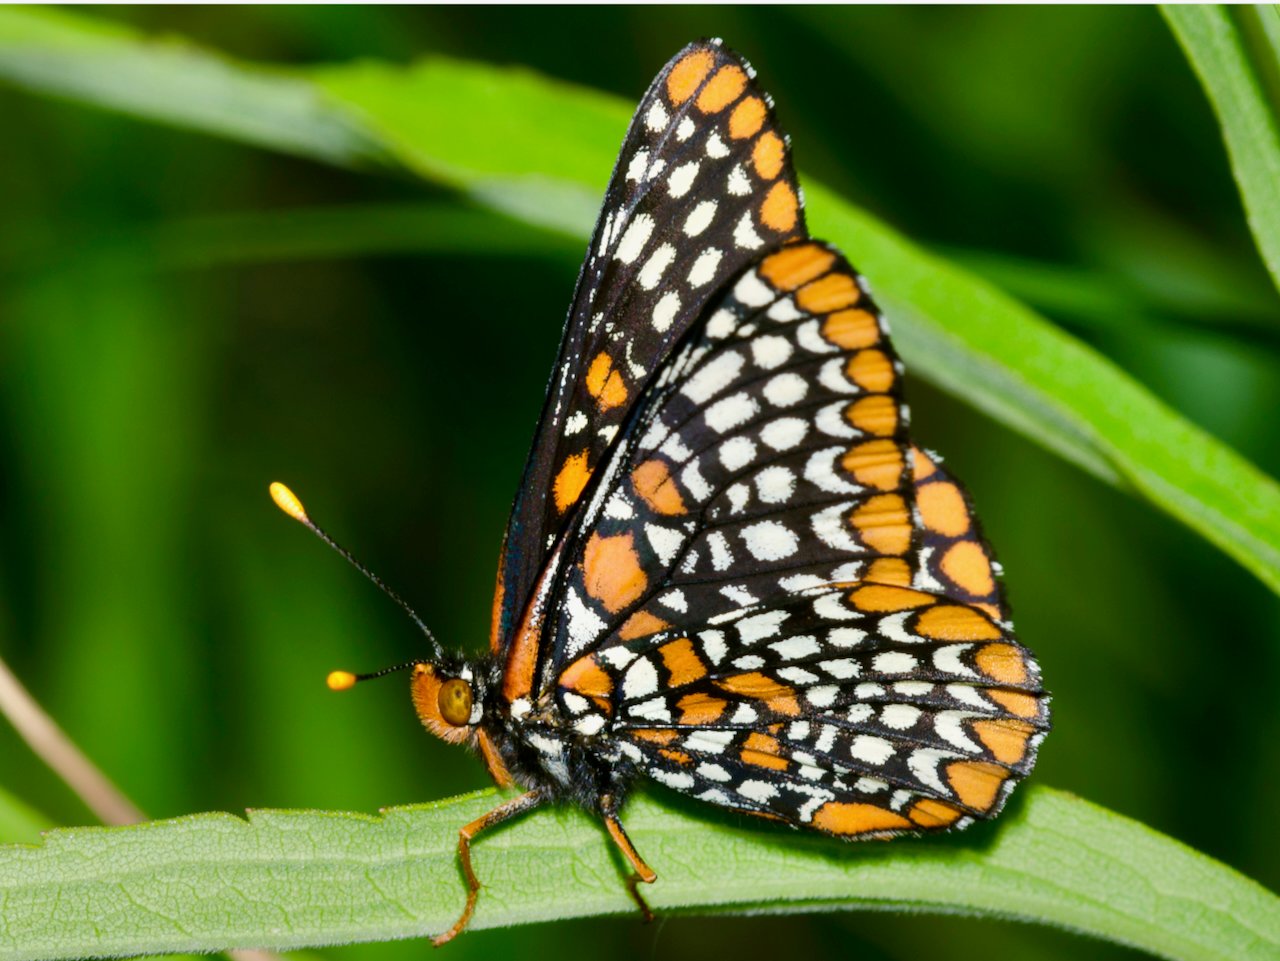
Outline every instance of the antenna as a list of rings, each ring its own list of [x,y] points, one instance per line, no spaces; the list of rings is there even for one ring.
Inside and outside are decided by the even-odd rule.
[[[269,488],[272,499],[282,511],[309,529],[321,540],[346,560],[399,606],[414,622],[426,637],[436,658],[443,657],[443,650],[435,637],[419,616],[402,598],[310,519],[301,502],[287,486],[279,482],[272,482]],[[335,690],[345,690],[357,681],[379,676],[409,667],[420,661],[414,661],[406,664],[367,675],[355,675],[348,672],[336,671],[329,675],[329,686]]]
[[[342,670],[337,670],[330,672],[326,679],[327,686],[334,691],[344,691],[349,689],[359,682],[371,680],[414,667],[423,662],[419,660],[413,660],[405,663],[370,673],[358,674]]]

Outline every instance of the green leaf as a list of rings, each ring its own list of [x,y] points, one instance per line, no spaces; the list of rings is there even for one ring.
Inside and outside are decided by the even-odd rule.
[[[1276,285],[1280,288],[1280,12],[1272,5],[1226,7],[1215,5],[1165,5],[1161,9],[1200,79],[1219,119],[1234,174],[1257,245]]]
[[[105,32],[70,14],[0,9],[0,75],[36,89],[339,163],[392,162],[468,193],[473,199],[531,224],[587,235],[632,106],[620,100],[541,78],[531,72],[432,58],[407,68],[370,63],[290,73],[245,67],[185,46],[133,38],[119,30]],[[806,179],[811,227],[849,252],[888,309],[901,353],[915,372],[1110,483],[1129,487],[1213,542],[1278,592],[1280,588],[1280,486],[1239,455],[1165,406],[1116,366],[991,285],[921,250],[869,215]]]
[[[1272,959],[1280,949],[1280,900],[1246,878],[1154,831],[1060,791],[1033,787],[995,824],[941,840],[859,844],[708,817],[709,808],[683,814],[641,796],[628,807],[625,820],[636,845],[659,873],[659,882],[644,891],[658,911],[715,912],[869,909],[925,910],[1015,919],[1057,925],[1177,959]],[[430,805],[391,809],[378,818],[330,812],[252,811],[248,822],[227,814],[206,814],[130,827],[55,830],[40,847],[0,847],[0,959],[37,959],[257,947],[285,948],[421,936],[448,928],[462,907],[465,889],[455,858],[456,829],[495,805],[500,795],[487,791]],[[476,842],[475,867],[485,886],[473,924],[476,929],[569,917],[635,913],[601,826],[575,808],[545,809]]]

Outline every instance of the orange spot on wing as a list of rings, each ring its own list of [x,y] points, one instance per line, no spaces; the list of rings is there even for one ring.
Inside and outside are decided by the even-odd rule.
[[[886,393],[892,386],[896,377],[891,361],[883,351],[876,349],[863,349],[851,357],[846,366],[846,374],[855,383],[870,393]]]
[[[842,467],[862,485],[882,490],[893,490],[901,486],[905,465],[903,452],[893,440],[878,439],[859,444],[848,451],[842,458]]]
[[[632,482],[637,494],[652,509],[662,515],[671,516],[684,514],[688,511],[680,492],[671,476],[668,465],[660,459],[651,459],[637,466],[632,473]]]
[[[583,570],[585,587],[588,594],[597,600],[611,613],[618,613],[641,596],[648,584],[648,578],[641,566],[639,556],[634,546],[634,534],[629,531],[622,534],[607,536],[593,533],[584,550]]]
[[[982,742],[1000,762],[1011,765],[1020,762],[1025,755],[1028,741],[1033,730],[1031,726],[1021,721],[1005,719],[985,719],[972,722],[972,728]]]
[[[787,292],[794,290],[827,272],[835,261],[835,255],[824,248],[814,244],[796,244],[785,247],[763,259],[758,271],[776,290]]]
[[[706,676],[706,667],[696,652],[690,639],[686,637],[663,644],[658,650],[662,657],[665,666],[670,673],[669,687],[679,687],[692,683]]]
[[[797,224],[799,204],[795,190],[785,181],[777,181],[766,196],[760,207],[760,219],[765,226],[778,233],[785,233],[794,229]]]
[[[772,180],[780,174],[783,168],[785,159],[785,145],[782,139],[772,130],[767,130],[757,140],[752,151],[752,161],[755,169],[760,178],[766,181]]]
[[[676,704],[677,709],[681,712],[678,723],[682,725],[697,726],[709,725],[719,720],[727,707],[727,701],[704,693],[692,693],[684,696]]]
[[[730,676],[716,682],[717,686],[731,693],[762,702],[771,710],[777,713],[789,716],[796,716],[801,712],[794,689],[758,672],[746,672],[741,674]]]
[[[853,306],[861,298],[861,292],[852,276],[846,273],[833,273],[812,282],[800,290],[796,296],[796,302],[804,310],[817,314],[826,313]]]
[[[766,107],[760,98],[752,96],[744,99],[737,104],[731,113],[729,124],[729,132],[732,139],[743,139],[751,136],[758,132],[762,126],[766,115]]]
[[[628,618],[618,630],[618,637],[623,640],[628,640],[653,634],[670,626],[668,622],[646,611],[637,611]]]
[[[1020,717],[1034,718],[1040,714],[1040,702],[1035,696],[1022,692],[998,690],[989,690],[985,691],[987,697],[1004,708],[1011,713]]]
[[[710,51],[699,50],[686,55],[672,67],[667,79],[667,92],[672,104],[681,105],[690,98],[709,72],[714,63],[714,58]]]
[[[913,827],[912,822],[896,812],[871,804],[828,801],[814,813],[812,824],[819,829],[837,835],[848,836],[869,833],[909,829]]]
[[[929,829],[949,826],[959,819],[962,813],[958,808],[929,798],[925,798],[918,801],[910,808],[909,815],[910,819],[922,828]]]
[[[910,518],[903,498],[896,494],[884,494],[871,497],[852,512],[850,520],[863,543],[872,550],[884,555],[902,555],[910,548],[911,532]]]
[[[877,613],[887,613],[914,609],[934,604],[936,600],[932,595],[907,588],[875,584],[857,588],[849,594],[849,599],[859,611]]]
[[[917,482],[927,479],[937,473],[937,466],[929,455],[918,447],[913,446],[912,450],[914,466],[914,477]]]
[[[605,411],[622,405],[627,400],[627,389],[620,373],[614,366],[612,357],[605,351],[601,351],[594,358],[588,370],[585,380],[585,385],[590,395],[595,398],[601,411]]]
[[[557,474],[553,484],[553,497],[558,513],[563,514],[577,501],[588,482],[592,472],[588,465],[588,453],[585,449],[566,458]]]
[[[668,749],[660,749],[658,753],[663,757],[680,765],[688,765],[692,763],[692,759],[690,755],[680,751]]]
[[[975,597],[985,597],[993,593],[995,589],[991,566],[984,549],[974,541],[961,541],[951,546],[942,557],[940,565],[943,574],[956,585]]]
[[[855,401],[846,408],[845,416],[849,423],[861,432],[882,437],[889,437],[896,432],[898,425],[898,404],[892,397],[882,394],[874,394]]]
[[[878,321],[874,314],[866,310],[854,308],[832,312],[823,322],[821,330],[823,337],[833,344],[848,350],[870,347],[881,339],[881,333]]]
[[[883,557],[875,560],[869,565],[863,578],[867,581],[904,587],[909,587],[912,580],[912,571],[909,565],[901,558],[893,557]]]
[[[1000,629],[972,608],[947,603],[925,612],[917,618],[914,630],[919,635],[937,640],[950,641],[971,641],[999,639],[1002,635]],[[1007,645],[996,645],[1011,650],[1017,650]]]
[[[744,762],[760,767],[779,771],[786,770],[789,765],[788,760],[780,756],[780,744],[775,738],[753,731],[748,737],[739,753],[740,759]]]
[[[946,775],[948,783],[959,799],[965,806],[984,813],[992,807],[1002,785],[1009,775],[1007,770],[993,763],[980,761],[957,761],[946,765]]]
[[[594,655],[587,655],[573,662],[560,674],[559,683],[561,687],[588,697],[607,700],[612,696],[613,686],[612,678],[599,664]]]
[[[1013,645],[1005,643],[984,645],[975,656],[975,663],[983,673],[1002,684],[1011,685],[1024,684],[1028,678],[1026,663],[1020,650]]]
[[[957,486],[950,482],[940,481],[918,487],[916,497],[922,520],[926,527],[952,538],[965,534],[970,529],[970,517],[963,496]],[[920,456],[916,457],[916,479],[920,477]]]
[[[698,96],[696,104],[701,111],[708,114],[719,112],[739,97],[746,87],[747,77],[744,71],[736,65],[726,65],[718,70],[706,84]]]
[[[678,737],[678,732],[671,729],[633,729],[626,732],[628,736],[634,739],[664,745],[669,744]]]

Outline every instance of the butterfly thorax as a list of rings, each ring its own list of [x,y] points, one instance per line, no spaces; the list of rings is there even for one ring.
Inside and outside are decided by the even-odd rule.
[[[499,787],[515,784],[527,789],[544,788],[560,796],[572,796],[591,809],[603,795],[620,800],[636,775],[635,767],[602,737],[585,738],[573,730],[550,697],[531,704],[525,701],[517,718],[501,694],[502,665],[488,655],[474,659],[451,658],[446,662],[421,663],[414,668],[411,691],[415,709],[427,731],[447,742],[467,745],[481,755]]]

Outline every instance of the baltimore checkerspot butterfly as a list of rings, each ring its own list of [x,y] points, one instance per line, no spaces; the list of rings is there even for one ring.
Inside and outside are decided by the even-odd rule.
[[[480,892],[468,850],[481,831],[542,805],[568,798],[596,814],[633,869],[630,890],[647,913],[635,885],[657,877],[630,843],[618,816],[628,792],[643,777],[705,802],[844,838],[882,838],[959,828],[997,813],[1016,782],[1030,771],[1049,719],[1036,661],[1014,636],[997,570],[965,492],[934,456],[911,443],[901,365],[865,282],[833,246],[809,238],[787,141],[747,62],[713,41],[690,44],[667,64],[644,96],[626,135],[580,275],[544,408],[501,551],[489,652],[477,657],[443,650],[425,629],[431,655],[411,663],[413,704],[430,733],[477,750],[497,784],[526,791],[460,830],[459,855],[469,886],[465,910],[437,945],[465,928]],[[278,504],[326,538],[286,487],[272,485]],[[335,671],[329,683],[339,690],[364,677]]]

